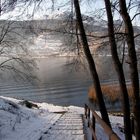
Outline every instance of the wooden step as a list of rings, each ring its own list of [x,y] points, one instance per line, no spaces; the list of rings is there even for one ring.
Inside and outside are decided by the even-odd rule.
[[[45,132],[41,138],[41,140],[84,140],[85,137],[83,129],[83,125],[82,116],[81,114],[71,113],[66,113],[64,114],[51,126],[49,130]]]

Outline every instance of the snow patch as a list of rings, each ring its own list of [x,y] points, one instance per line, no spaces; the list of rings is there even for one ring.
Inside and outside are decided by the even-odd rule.
[[[0,96],[0,140],[38,140],[44,137],[49,131],[52,135],[54,131],[50,131],[50,129],[57,121],[62,119],[66,117],[62,117],[65,113],[68,114],[72,115],[76,114],[80,116],[82,115],[80,114],[84,114],[84,109],[80,107],[70,106],[69,107],[55,106],[52,104],[43,103],[39,103],[29,102],[36,106],[32,108],[29,108],[22,104],[24,100],[19,100],[12,98]],[[118,134],[121,139],[124,140],[124,133],[120,131],[121,129],[119,128],[123,128],[123,121],[122,117],[120,117],[110,116],[111,123],[114,131]],[[98,123],[97,125],[96,123],[96,129],[97,137],[101,140],[106,140],[108,139],[104,132]],[[72,138],[70,134],[69,134],[67,135],[66,135],[68,140]],[[66,136],[59,135],[59,139],[63,138]],[[64,132],[61,134],[65,134]],[[65,118],[64,121],[66,121]]]

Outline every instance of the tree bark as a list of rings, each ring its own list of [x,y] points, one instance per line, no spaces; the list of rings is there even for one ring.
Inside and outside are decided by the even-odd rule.
[[[110,0],[104,0],[107,14],[108,22],[108,27],[109,41],[111,48],[111,52],[115,68],[118,75],[119,82],[120,86],[120,89],[122,93],[122,103],[124,115],[124,123],[125,135],[125,139],[128,140],[132,140],[131,130],[130,113],[130,107],[128,93],[127,89],[126,84],[123,68],[123,67],[119,59],[117,51],[117,46],[115,38],[114,30],[113,15],[112,17],[111,5]]]
[[[132,23],[129,15],[127,11],[126,5],[126,1],[124,0],[119,0],[120,9],[120,13],[123,19],[125,25],[126,35],[126,39],[128,47],[128,54],[130,62],[130,72],[133,91],[134,96],[133,103],[133,107],[134,117],[136,121],[135,125],[136,139],[139,140],[140,140],[140,104],[139,87],[139,78],[137,64],[137,59],[135,47],[134,37],[134,33]]]
[[[102,117],[105,122],[111,127],[109,119],[106,108],[103,98],[103,94],[102,93],[100,84],[98,76],[95,65],[93,58],[90,51],[87,39],[85,32],[85,29],[84,28],[82,19],[81,14],[79,3],[79,1],[78,0],[74,0],[74,4],[76,13],[76,15],[78,26],[80,33],[81,38],[83,47],[84,48],[84,52],[86,56],[89,66],[92,77],[94,83],[95,89],[97,96],[98,101],[101,114]]]

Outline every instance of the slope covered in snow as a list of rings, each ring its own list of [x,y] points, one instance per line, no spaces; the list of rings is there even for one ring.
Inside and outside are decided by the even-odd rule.
[[[84,109],[82,108],[72,106],[68,107],[55,106],[50,104],[44,103],[32,103],[27,101],[19,100],[11,98],[0,96],[0,140],[44,140],[48,139],[53,140],[53,138],[62,139],[72,140],[72,138],[76,140],[80,139],[79,140],[84,138],[84,136],[82,128],[82,119],[80,118],[82,113],[84,113]],[[119,135],[122,140],[124,139],[124,135],[123,134],[118,127],[122,127],[122,118],[120,117],[115,117],[111,116],[110,118],[114,131]],[[98,123],[96,126],[97,137],[101,140],[109,139],[104,135],[104,133]]]

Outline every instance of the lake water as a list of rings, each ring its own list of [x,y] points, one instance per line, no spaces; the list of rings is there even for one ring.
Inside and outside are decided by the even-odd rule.
[[[0,84],[0,95],[19,98],[20,99],[33,100],[31,101],[43,102],[52,103],[58,105],[62,105],[67,106],[72,105],[83,106],[86,101],[87,103],[88,99],[87,94],[88,88],[91,84],[92,82],[91,81],[89,72],[85,69],[81,67],[75,67],[75,64],[72,64],[72,59],[70,60],[69,58],[63,57],[51,57],[47,58],[44,58],[38,59],[38,64],[39,70],[37,71],[37,75],[41,81],[37,81],[36,84],[32,84],[27,82],[14,82],[11,80],[6,80]]]
[[[88,69],[86,64],[84,66],[85,62],[81,62],[84,64],[79,65],[78,66],[79,62],[78,60],[77,62],[75,58],[67,57],[49,57],[47,58],[39,58],[37,62],[39,69],[36,73],[40,80],[35,83],[37,84],[33,84],[26,82],[13,82],[13,80],[9,80],[1,81],[0,88],[0,95],[19,98],[20,99],[30,100],[40,102],[44,102],[51,103],[57,105],[62,105],[67,106],[71,105],[84,106],[85,103],[88,102],[88,95],[87,97],[89,85],[90,87],[92,83]],[[116,75],[114,69],[111,65],[112,65],[112,60],[111,62],[109,58],[104,59],[103,57],[97,57],[99,58],[95,58],[97,63],[96,64],[100,79],[100,81],[105,82],[103,81],[108,81],[111,79],[116,79]]]

